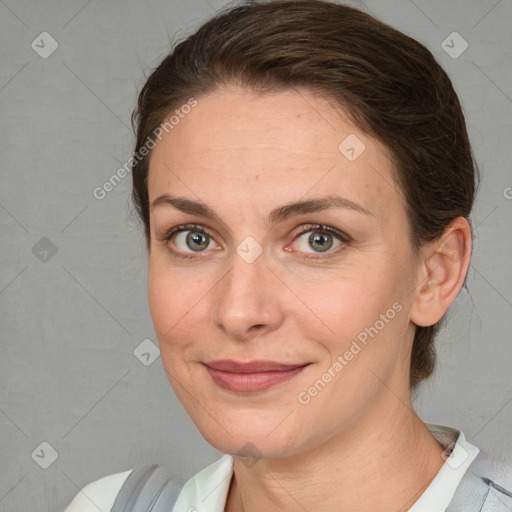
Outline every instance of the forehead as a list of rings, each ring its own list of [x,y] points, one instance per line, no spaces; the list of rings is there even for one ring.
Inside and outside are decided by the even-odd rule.
[[[348,116],[331,101],[304,90],[290,90],[265,95],[233,89],[220,89],[197,98],[197,105],[166,133],[154,148],[150,159],[148,189],[150,202],[163,193],[171,193],[218,204],[220,199],[237,202],[256,209],[265,208],[311,196],[317,197],[337,193],[377,212],[392,201],[400,202],[399,191],[394,181],[388,151],[381,143],[367,135],[352,123]]]

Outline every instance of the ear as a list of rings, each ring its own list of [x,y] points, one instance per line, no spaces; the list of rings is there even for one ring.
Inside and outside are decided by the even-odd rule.
[[[433,325],[441,319],[458,294],[464,282],[469,267],[471,252],[471,228],[466,218],[458,217],[447,226],[439,240],[426,245],[421,248],[421,256],[418,271],[418,285],[415,290],[415,299],[411,311],[411,321],[418,326],[428,326]]]

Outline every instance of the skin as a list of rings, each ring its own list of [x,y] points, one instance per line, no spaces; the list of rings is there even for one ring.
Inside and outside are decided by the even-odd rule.
[[[223,223],[161,204],[150,211],[151,237],[148,278],[149,305],[165,371],[178,398],[205,439],[219,451],[234,455],[234,472],[225,507],[228,512],[319,510],[347,510],[361,512],[378,508],[382,512],[406,511],[413,505],[443,465],[442,449],[413,409],[409,386],[409,363],[415,326],[437,323],[461,288],[469,261],[471,239],[468,221],[458,217],[439,241],[414,252],[408,237],[408,221],[403,197],[394,179],[388,152],[383,145],[360,130],[334,103],[304,90],[289,90],[266,96],[228,86],[198,98],[198,105],[158,143],[151,155],[148,187],[150,202],[164,193],[204,202],[217,212]],[[239,360],[267,359],[287,363],[311,363],[299,375],[266,391],[249,394],[226,391],[215,384],[201,362],[227,358]],[[299,402],[298,394],[308,390],[365,329],[374,325],[397,302],[402,309],[379,330],[325,387],[305,404]],[[372,212],[368,214],[346,208],[303,214],[272,225],[266,219],[271,210],[291,202],[327,196],[334,192]],[[193,229],[162,241],[167,230],[183,223],[198,223],[208,231],[198,243],[207,242],[200,251],[185,238]],[[332,248],[324,252],[307,238],[318,231],[314,224],[331,226],[352,238],[345,243],[326,233]],[[349,134],[355,134],[366,146],[357,160],[349,161],[337,147]],[[235,251],[249,235],[257,241],[263,252],[250,264]],[[313,225],[298,235],[298,227]],[[178,255],[190,254],[196,259],[186,259]]]

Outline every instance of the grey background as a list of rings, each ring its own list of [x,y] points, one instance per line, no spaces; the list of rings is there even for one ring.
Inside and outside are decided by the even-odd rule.
[[[0,361],[0,511],[61,511],[84,485],[103,476],[150,462],[163,462],[173,469],[177,478],[185,479],[218,458],[220,453],[204,441],[172,392],[159,358],[146,367],[133,353],[144,338],[156,342],[145,294],[147,261],[143,237],[129,204],[130,174],[102,200],[95,199],[92,191],[109,179],[131,154],[133,141],[129,118],[145,76],[168,52],[170,43],[189,33],[226,3],[221,0],[133,0],[102,2],[95,0],[0,0],[0,146],[1,154],[0,225],[0,330],[2,354]],[[449,312],[448,323],[438,342],[440,367],[415,403],[423,419],[462,429],[470,443],[505,456],[511,456],[512,395],[511,388],[512,279],[510,269],[512,198],[511,145],[512,121],[512,0],[372,0],[356,4],[426,44],[452,77],[463,104],[482,179],[473,217],[476,237],[468,282],[469,294],[463,290]],[[459,58],[449,56],[440,44],[455,30],[470,44]],[[30,46],[45,30],[58,42],[58,49],[45,60]],[[40,466],[49,462],[54,449],[59,457],[46,469]]]

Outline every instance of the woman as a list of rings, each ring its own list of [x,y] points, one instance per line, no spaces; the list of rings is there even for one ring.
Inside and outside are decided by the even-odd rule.
[[[149,256],[148,291],[150,309],[166,374],[178,398],[205,439],[225,455],[186,483],[172,510],[245,511],[426,511],[465,510],[511,510],[509,464],[489,465],[487,456],[455,429],[424,422],[413,409],[412,396],[435,368],[434,338],[445,313],[464,284],[470,260],[472,235],[469,219],[478,179],[461,107],[450,80],[429,51],[418,42],[354,8],[318,0],[276,1],[233,8],[220,13],[174,49],[146,81],[136,110],[137,140],[132,164],[134,201],[144,226]],[[110,510],[130,471],[102,478],[83,489],[67,510]]]

